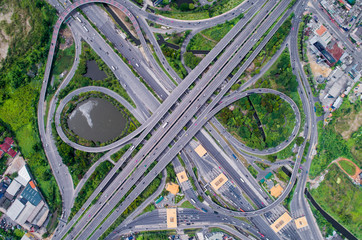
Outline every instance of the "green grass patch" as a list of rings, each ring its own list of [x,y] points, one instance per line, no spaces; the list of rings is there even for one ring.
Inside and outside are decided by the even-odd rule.
[[[355,173],[356,169],[354,165],[350,162],[345,160],[342,160],[338,162],[341,167],[350,175],[353,176]]]
[[[156,240],[154,239],[161,240],[166,240],[170,239],[171,236],[176,235],[176,231],[172,230],[168,230],[170,231],[156,231],[138,232],[136,235],[136,240]]]
[[[176,1],[171,1],[165,0],[161,2],[160,6],[165,6],[167,5],[172,9],[165,11],[151,7],[158,14],[162,15],[166,17],[185,20],[196,20],[205,19],[217,16],[231,10],[240,4],[245,0],[217,0],[211,5],[207,4],[203,6],[197,7],[192,3],[179,3]]]
[[[231,110],[227,106],[217,114],[217,117],[226,129],[242,142],[252,148],[256,148],[261,150],[267,148],[275,147],[288,138],[292,132],[295,124],[295,116],[293,111],[289,104],[276,95],[272,94],[254,94],[246,98],[242,98],[231,105],[235,108]]]
[[[264,170],[270,167],[270,165],[260,162],[255,162],[255,163],[260,169]]]
[[[184,201],[181,205],[180,207],[182,208],[186,208],[195,209],[195,207],[188,201]]]
[[[84,185],[83,187],[78,194],[74,202],[74,206],[72,207],[71,212],[69,218],[70,219],[76,214],[98,186],[106,176],[113,166],[109,161],[105,161],[100,164],[95,170]]]
[[[258,174],[258,172],[253,166],[249,165],[247,168],[254,178],[256,178]]]
[[[192,69],[193,69],[201,62],[202,58],[195,55],[191,52],[186,52],[183,57],[184,57],[184,59],[186,66],[187,66]]]
[[[351,112],[358,113],[362,110],[362,103],[359,101],[352,105],[348,100],[342,102],[342,106],[336,111],[334,113],[333,119],[329,123],[329,124],[323,127],[323,123],[321,122],[318,123],[318,137],[317,154],[312,161],[310,170],[309,175],[310,173],[311,178],[315,178],[319,174],[326,169],[327,166],[334,160],[340,157],[344,157],[353,161],[358,165],[362,165],[362,159],[357,151],[362,150],[362,126],[356,132],[352,133],[350,138],[346,140],[342,137],[340,133],[336,131],[338,124],[338,120],[342,118]]]
[[[188,47],[187,45],[187,50],[209,50],[213,49],[216,45],[234,26],[234,25],[245,15],[241,14],[239,16],[231,20],[226,22],[204,30],[199,33],[196,34],[190,41]]]
[[[167,46],[163,44],[162,46],[161,44],[161,49],[166,59],[170,65],[179,76],[179,77],[183,79],[187,76],[187,72],[181,62],[181,54],[180,50],[176,50]]]
[[[127,144],[118,151],[115,153],[111,155],[111,159],[115,162],[117,162],[124,154],[132,145],[133,144]]]
[[[52,72],[53,76],[57,76],[64,72],[65,70],[69,71],[72,65],[73,65],[75,53],[75,43],[72,44],[72,45],[67,48],[63,50],[58,50],[55,57],[54,63],[52,67]]]
[[[141,214],[141,215],[145,213],[150,212],[156,209],[155,205],[153,204],[154,203],[150,204],[145,208],[144,209]]]
[[[63,98],[75,89],[87,86],[98,86],[107,88],[116,92],[126,100],[134,107],[137,107],[126,91],[121,85],[117,78],[114,75],[112,71],[104,62],[86,42],[82,42],[82,54],[81,52],[78,68],[75,73],[72,79],[66,87],[59,92],[59,99]],[[104,80],[93,80],[90,78],[83,76],[87,71],[86,62],[90,60],[95,60],[97,63],[100,70],[105,72],[107,76]]]
[[[329,172],[325,175],[325,179],[320,183],[319,187],[310,191],[313,197],[318,204],[341,224],[354,234],[358,239],[362,239],[362,218],[360,217],[362,212],[362,192],[359,186],[353,184],[349,178],[333,163],[329,168]]]
[[[183,195],[176,195],[175,198],[175,204],[177,204],[183,199],[184,199],[185,196]]]

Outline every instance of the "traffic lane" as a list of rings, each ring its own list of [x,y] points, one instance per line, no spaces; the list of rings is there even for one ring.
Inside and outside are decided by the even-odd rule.
[[[245,52],[242,53],[247,54]],[[142,152],[142,149],[141,150]]]
[[[142,186],[138,186],[138,187],[144,188]],[[159,162],[160,163],[160,162]],[[157,166],[157,165],[156,166]],[[157,168],[157,167],[156,167]]]
[[[242,183],[240,180],[239,176],[235,171],[230,165],[227,161],[223,161],[224,159],[222,155],[217,151],[216,150],[205,136],[199,132],[194,136],[202,143],[203,147],[207,150],[208,154],[212,155],[214,159],[216,159],[223,168],[227,174],[227,175],[230,174],[233,179],[238,185],[239,187],[245,191],[245,192],[252,200],[257,206],[259,208],[265,207],[265,204],[259,200],[254,191],[250,189],[247,185]]]

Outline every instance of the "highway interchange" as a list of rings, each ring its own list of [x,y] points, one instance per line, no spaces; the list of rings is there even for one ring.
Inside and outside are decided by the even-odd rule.
[[[230,210],[216,204],[205,195],[203,186],[196,181],[197,191],[187,188],[183,189],[187,199],[195,199],[197,195],[203,196],[207,205],[198,201],[194,204],[198,209],[205,208],[210,209],[207,214],[192,210],[179,209],[181,215],[196,216],[193,224],[205,223],[235,230],[224,224],[234,225],[252,233],[260,238],[279,239],[283,237],[291,239],[305,239],[310,236],[314,239],[323,239],[303,194],[312,157],[311,153],[317,141],[316,117],[313,110],[314,103],[309,85],[298,57],[296,38],[301,14],[304,9],[304,1],[298,1],[292,9],[287,9],[290,0],[246,1],[231,11],[211,19],[192,21],[176,20],[158,16],[145,11],[128,1],[91,1],[87,0],[66,2],[65,6],[54,0],[49,0],[61,15],[55,25],[38,108],[39,129],[44,148],[62,193],[64,214],[53,239],[98,239],[117,218],[171,161],[175,167],[182,168],[176,157],[180,152],[190,175],[195,178],[189,164],[196,156],[192,148],[194,135],[210,153],[210,166],[218,166],[234,181],[232,187],[235,193],[245,192],[259,209],[255,209],[241,196],[238,204],[248,211],[243,212]],[[296,125],[288,140],[275,148],[257,151],[242,145],[228,133],[223,133],[228,143],[217,133],[221,128],[210,125],[216,120],[212,117],[222,109],[235,101],[252,93],[270,93],[278,95],[292,106],[296,116]],[[85,147],[69,141],[59,126],[60,112],[67,102],[77,93],[94,90],[111,95],[126,106],[142,124],[137,130],[120,140],[104,147]],[[299,84],[299,90],[306,118],[306,125],[302,127],[300,113],[294,102],[284,94],[270,89],[244,90],[259,78],[254,78],[240,87],[238,91],[230,95],[225,95],[293,10],[296,16],[293,20],[293,29],[286,41],[290,44],[291,63]],[[181,80],[168,64],[153,34],[147,24],[145,19],[176,29],[190,29],[196,32],[234,18],[244,11],[246,16],[240,20],[185,79]],[[62,139],[76,149],[92,152],[102,152],[110,150],[102,160],[106,159],[126,143],[132,142],[136,148],[142,142],[143,146],[132,159],[130,148],[116,164],[75,216],[65,225],[77,193],[67,168],[62,162],[51,136],[51,123],[54,113],[58,133]],[[291,179],[283,193],[278,199],[273,201],[263,191],[259,191],[259,185],[254,178],[248,178],[248,172],[241,162],[231,158],[232,149],[228,147],[229,143],[246,152],[262,155],[275,153],[286,147],[297,135],[300,128],[304,128],[305,141],[298,151]],[[120,97],[116,97],[113,92],[95,87],[84,88],[73,92],[61,100],[56,111],[54,106],[57,101],[57,93],[68,84],[77,67],[80,51],[80,39],[86,41],[110,68],[116,65],[115,75],[137,106],[135,109]],[[46,117],[44,101],[57,39],[61,23],[70,16],[71,20],[67,23],[71,30],[77,46],[75,61],[72,69],[57,91],[52,101],[46,121],[42,120]],[[139,37],[145,56],[134,46],[120,37],[105,17],[104,11],[91,2],[100,2],[110,4],[125,12],[131,20]],[[268,225],[286,210],[280,204],[290,192],[297,178],[297,185],[291,205],[291,216],[296,217],[307,216],[309,228],[298,231],[289,224],[281,234],[275,234]],[[162,208],[135,219],[128,220],[128,227],[121,224],[110,238],[114,238],[116,234],[142,228],[142,225],[153,225],[151,220],[159,221],[158,230],[165,228]],[[129,68],[85,18],[74,10],[82,5],[81,9],[99,30],[131,64],[136,71],[158,95],[163,102],[159,102],[136,77]],[[141,29],[153,46],[156,54],[173,79],[169,79],[152,56]],[[277,19],[277,23],[254,50],[248,59],[243,60],[246,55]],[[298,174],[307,138],[310,144],[302,172]],[[132,186],[136,186],[113,213],[106,217]],[[149,174],[143,174],[153,161],[158,162]],[[225,78],[238,66],[238,72],[225,83]],[[235,217],[246,217],[252,222],[251,226]],[[94,198],[101,193],[102,194],[96,205],[91,204]],[[210,136],[211,134],[223,146],[222,150]],[[149,133],[153,133],[150,139],[143,141]],[[75,21],[73,16],[78,16],[82,22]],[[240,181],[241,175],[249,184]],[[233,198],[226,190],[226,198]],[[242,239],[246,239],[243,234],[237,233]],[[188,228],[180,222],[180,228]],[[213,94],[216,90],[220,91],[218,95]],[[270,67],[269,63],[262,71]],[[153,227],[144,227],[147,231]],[[122,166],[120,173],[115,173]],[[87,214],[82,216],[86,208]],[[245,158],[253,157],[246,154]],[[189,88],[194,83],[196,87]],[[84,25],[88,31],[84,31]],[[167,123],[165,127],[160,126]]]

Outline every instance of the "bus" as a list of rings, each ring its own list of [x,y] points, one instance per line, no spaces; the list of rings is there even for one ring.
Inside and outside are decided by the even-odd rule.
[[[168,122],[165,122],[162,127],[163,128],[165,128],[167,126]]]

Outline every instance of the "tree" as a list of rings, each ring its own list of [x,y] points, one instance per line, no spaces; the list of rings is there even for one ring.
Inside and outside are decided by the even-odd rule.
[[[297,137],[296,139],[296,143],[299,147],[304,141],[304,138],[302,137]]]

